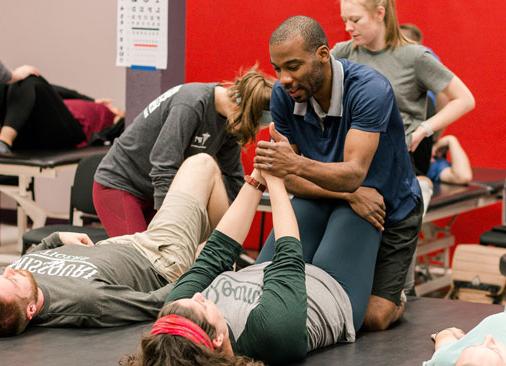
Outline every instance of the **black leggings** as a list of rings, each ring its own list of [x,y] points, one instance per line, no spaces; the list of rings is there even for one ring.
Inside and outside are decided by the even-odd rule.
[[[356,330],[360,328],[364,319],[373,283],[376,259],[381,239],[381,233],[368,222],[357,215],[346,202],[339,200],[306,199],[294,197],[291,202],[298,222],[303,248],[303,257],[306,263],[310,263],[322,269],[335,279],[341,285],[348,295],[352,306],[354,326]],[[275,251],[275,242],[273,232],[271,233],[257,258],[257,264],[273,259]],[[412,256],[408,252],[408,265]]]
[[[16,130],[18,134],[13,144],[13,149],[64,149],[74,147],[85,139],[85,135],[78,121],[74,118],[52,86],[42,77],[31,76],[23,80],[8,86],[4,97],[0,99],[2,114],[2,125],[11,127]]]
[[[430,166],[432,153],[433,140],[432,135],[431,137],[427,137],[422,140],[419,145],[415,151],[410,153],[411,159],[412,164],[416,175],[422,175],[426,176]]]

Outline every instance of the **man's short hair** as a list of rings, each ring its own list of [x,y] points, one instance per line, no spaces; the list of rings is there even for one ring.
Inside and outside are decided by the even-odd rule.
[[[16,301],[16,299],[10,300],[5,299],[0,296],[0,337],[13,336],[21,333],[25,329],[28,322],[27,320],[26,313],[23,306],[23,301]]]
[[[294,16],[287,19],[280,25],[276,29],[271,35],[269,43],[271,45],[276,45],[300,35],[304,41],[306,51],[313,52],[317,50],[320,46],[324,45],[328,47],[328,41],[326,35],[321,26],[317,21],[312,18],[305,16]]]

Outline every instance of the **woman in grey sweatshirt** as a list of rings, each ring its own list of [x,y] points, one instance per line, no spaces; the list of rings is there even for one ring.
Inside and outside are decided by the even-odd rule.
[[[243,181],[243,171],[240,158],[241,146],[253,140],[262,122],[270,122],[271,118],[268,111],[272,86],[272,81],[255,69],[251,69],[231,82],[225,83],[190,83],[177,86],[170,89],[151,102],[115,142],[97,169],[93,191],[94,204],[101,221],[110,237],[144,231],[156,211],[161,205],[170,185],[183,161],[190,156],[200,153],[206,153],[214,157],[219,164],[230,201],[234,199]]]

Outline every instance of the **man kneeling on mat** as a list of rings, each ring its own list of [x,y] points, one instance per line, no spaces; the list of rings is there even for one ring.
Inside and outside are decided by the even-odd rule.
[[[287,363],[304,358],[309,351],[339,342],[353,342],[355,338],[353,315],[357,312],[364,316],[367,303],[362,303],[360,308],[351,302],[346,289],[341,284],[341,278],[318,267],[304,262],[297,221],[282,179],[254,170],[251,177],[245,176],[246,183],[211,235],[196,262],[176,283],[149,335],[143,337],[140,354],[121,360],[122,364],[139,365],[249,365],[246,356],[271,364]],[[275,238],[275,253],[271,262],[253,265],[237,272],[231,272],[234,262],[241,252],[241,246],[248,232],[264,188],[268,186],[271,200]],[[372,286],[374,266],[356,267],[356,275],[367,279],[367,286]],[[364,251],[352,259],[360,262],[369,253]]]
[[[33,250],[5,269],[0,278],[0,337],[20,334],[29,323],[46,326],[108,327],[149,320],[156,317],[175,281],[189,268],[194,261],[198,245],[205,240],[228,207],[228,199],[218,164],[208,154],[198,154],[187,159],[180,168],[161,207],[145,232],[111,238],[101,241],[95,247],[86,234],[64,233],[55,233],[45,239]]]

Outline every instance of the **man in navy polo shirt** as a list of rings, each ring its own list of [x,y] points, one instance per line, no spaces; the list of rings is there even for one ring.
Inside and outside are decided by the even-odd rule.
[[[385,329],[402,315],[405,306],[400,299],[407,271],[416,246],[422,215],[421,192],[411,166],[404,138],[403,126],[392,89],[386,78],[370,68],[344,60],[335,60],[330,54],[325,33],[315,20],[300,15],[286,20],[271,34],[270,45],[271,61],[279,79],[273,88],[271,107],[274,123],[270,127],[273,141],[258,143],[255,167],[285,178],[285,184],[294,195],[293,204],[299,224],[305,259],[342,279],[342,284],[351,299],[356,329],[363,323],[365,328],[374,330]],[[274,241],[269,238],[257,261],[266,261],[272,258]]]

